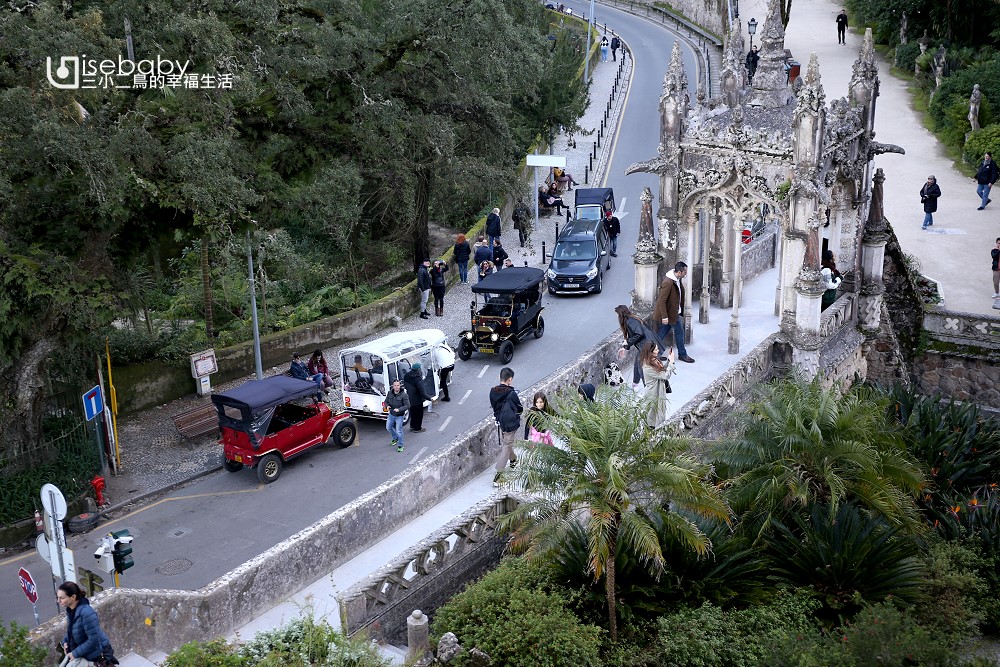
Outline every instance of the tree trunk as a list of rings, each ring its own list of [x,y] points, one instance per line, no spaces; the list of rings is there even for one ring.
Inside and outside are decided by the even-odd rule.
[[[209,244],[210,242],[208,234],[203,234],[201,241],[201,267],[203,282],[203,293],[205,324],[207,340],[211,343],[213,339],[214,329],[213,297],[209,256]]]
[[[430,256],[429,229],[429,201],[433,177],[431,166],[426,164],[421,164],[416,167],[415,212],[415,217],[413,229],[413,269],[415,273],[424,259]]]
[[[617,640],[616,582],[616,562],[614,553],[612,553],[606,565],[605,580],[606,578],[606,594],[608,607],[609,629],[610,638],[613,643]]]
[[[40,450],[43,437],[42,423],[44,403],[44,380],[38,369],[46,366],[46,360],[57,346],[54,338],[43,338],[32,343],[15,362],[0,372],[0,376],[9,382],[4,400],[0,402],[0,472],[7,475],[46,463],[52,452]]]

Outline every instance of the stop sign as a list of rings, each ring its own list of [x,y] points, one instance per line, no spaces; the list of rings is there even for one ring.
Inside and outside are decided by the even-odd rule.
[[[18,573],[19,582],[22,589],[29,602],[33,604],[37,603],[38,595],[37,588],[31,577],[30,573],[26,569],[21,568]]]

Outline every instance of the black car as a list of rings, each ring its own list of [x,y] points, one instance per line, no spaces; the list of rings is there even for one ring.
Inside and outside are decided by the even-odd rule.
[[[576,219],[563,229],[553,249],[552,258],[545,277],[549,294],[579,294],[598,293],[602,292],[604,273],[611,267],[609,252],[610,238],[601,221]]]
[[[514,344],[530,335],[540,339],[544,333],[544,321],[542,317],[541,286],[544,275],[541,269],[526,267],[511,267],[485,277],[470,289],[478,298],[471,303],[471,327],[459,333],[458,353],[459,359],[468,360],[474,351],[498,354],[503,365],[509,363],[514,355]]]

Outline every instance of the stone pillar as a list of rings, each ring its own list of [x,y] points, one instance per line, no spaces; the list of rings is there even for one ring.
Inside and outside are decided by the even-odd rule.
[[[738,354],[740,333],[739,314],[740,300],[742,288],[741,263],[742,253],[742,237],[734,234],[737,244],[734,251],[734,271],[732,313],[729,329],[728,350],[729,354]],[[742,226],[737,220],[737,222],[741,228]]]
[[[640,233],[636,245],[636,252],[633,257],[635,276],[635,285],[632,294],[632,311],[643,317],[648,316],[652,312],[656,297],[658,285],[658,269],[662,256],[656,252],[657,246],[656,242],[652,235],[652,195],[649,187],[645,187],[640,197],[641,204],[640,219]]]
[[[429,618],[419,610],[414,610],[411,615],[407,618],[407,641],[408,645],[406,658],[408,661],[422,658],[430,651],[429,636]]]
[[[706,324],[710,322],[709,316],[711,296],[711,267],[710,252],[714,236],[714,216],[710,215],[705,215],[705,230],[702,257],[703,268],[700,298],[699,323]]]
[[[732,242],[732,226],[729,222],[729,214],[722,212],[720,206],[717,225],[722,232],[720,242],[722,262],[718,302],[719,308],[726,308],[731,307],[732,301],[733,278],[732,269],[733,265]]]
[[[784,254],[785,237],[782,229],[776,235],[775,245],[776,261],[779,270],[777,283],[775,289],[775,293],[774,316],[781,317],[781,310],[782,288],[784,282],[784,277],[782,261]]]
[[[693,325],[692,327],[693,315],[692,311],[693,293],[693,289],[690,281],[687,281],[684,292],[683,317],[685,336],[685,344],[694,343]],[[694,235],[696,232],[696,219],[691,221],[687,228],[684,238],[684,243],[678,254],[680,261],[684,261],[688,266],[689,275],[691,275],[691,268],[694,264],[693,250],[694,246]]]
[[[889,238],[888,225],[883,213],[883,185],[885,178],[882,168],[878,168],[873,179],[872,195],[869,212],[862,239],[861,282],[859,305],[859,325],[869,344],[877,337],[880,323],[884,290],[883,271],[885,246]]]

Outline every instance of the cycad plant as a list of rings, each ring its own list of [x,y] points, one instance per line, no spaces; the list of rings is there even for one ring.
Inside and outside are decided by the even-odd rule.
[[[551,557],[562,552],[579,523],[586,536],[586,571],[595,583],[603,578],[608,611],[609,632],[613,642],[617,639],[617,558],[624,545],[652,573],[662,572],[666,561],[656,532],[659,525],[697,554],[707,554],[713,545],[691,516],[707,517],[728,523],[730,511],[720,491],[706,480],[710,469],[686,454],[687,442],[667,437],[648,428],[645,417],[650,405],[644,402],[585,402],[576,398],[556,403],[557,414],[546,417],[546,425],[566,446],[518,446],[519,464],[509,476],[510,483],[530,494],[530,498],[500,520],[500,528],[513,532],[512,549],[532,557]]]
[[[827,508],[832,518],[845,501],[852,500],[869,515],[884,518],[888,523],[918,530],[920,525],[913,498],[924,486],[925,478],[917,462],[907,453],[900,435],[900,428],[886,416],[886,397],[870,387],[855,387],[845,393],[822,387],[817,380],[809,382],[796,378],[776,381],[766,386],[746,410],[737,415],[733,434],[713,449],[719,471],[730,476],[728,498],[748,534],[759,540],[773,524],[799,512],[807,514],[816,503]]]

